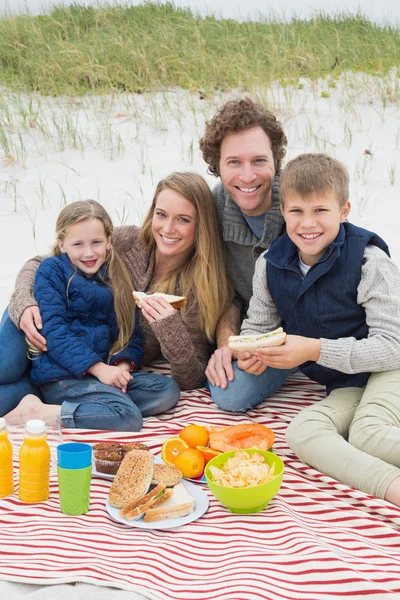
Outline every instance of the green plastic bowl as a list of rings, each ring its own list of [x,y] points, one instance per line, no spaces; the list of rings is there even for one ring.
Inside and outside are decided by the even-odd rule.
[[[283,461],[276,455],[271,452],[257,449],[246,449],[245,451],[251,454],[256,452],[264,456],[265,460],[269,466],[275,465],[275,471],[276,477],[272,480],[264,484],[245,488],[235,488],[223,486],[214,482],[210,470],[210,466],[219,467],[235,454],[238,451],[231,451],[218,455],[208,462],[205,468],[205,476],[209,487],[211,491],[220,503],[228,508],[231,512],[243,514],[255,513],[261,511],[267,506],[269,502],[279,491],[283,479],[284,465]]]

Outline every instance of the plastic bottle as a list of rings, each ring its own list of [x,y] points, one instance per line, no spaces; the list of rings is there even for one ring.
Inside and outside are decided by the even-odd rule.
[[[24,502],[29,503],[35,503],[42,502],[48,499],[49,495],[50,453],[50,449],[46,441],[45,424],[42,420],[31,420],[26,423],[25,437],[19,453],[19,499]]]
[[[13,457],[12,446],[8,438],[8,433],[6,429],[6,422],[4,418],[0,418],[0,498],[6,497],[14,492],[13,471]]]

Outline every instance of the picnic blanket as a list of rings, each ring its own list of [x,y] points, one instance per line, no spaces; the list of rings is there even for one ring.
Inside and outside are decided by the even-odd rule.
[[[287,424],[299,410],[324,396],[323,388],[297,373],[273,397],[245,415],[224,413],[217,408],[204,389],[186,392],[175,409],[157,418],[148,418],[140,434],[86,430],[65,430],[64,440],[94,443],[104,440],[139,441],[147,444],[155,455],[159,455],[162,442],[189,423],[226,425],[250,421],[268,425],[276,434],[275,451],[285,462],[285,474],[281,490],[264,512],[248,515],[233,514],[219,504],[205,485],[210,498],[210,508],[200,519],[182,527],[168,530],[147,530],[128,527],[113,521],[104,508],[111,482],[102,479],[92,478],[90,512],[80,517],[67,517],[60,513],[56,477],[51,477],[51,495],[48,502],[34,505],[21,504],[15,494],[0,501],[0,579],[24,583],[52,584],[76,581],[131,590],[152,599],[173,600],[278,600],[338,598],[400,598],[400,509],[341,484],[300,462],[290,450],[284,440]],[[161,363],[152,370],[167,373],[168,368]]]

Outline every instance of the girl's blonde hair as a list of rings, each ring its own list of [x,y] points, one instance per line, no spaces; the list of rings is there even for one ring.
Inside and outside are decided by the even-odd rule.
[[[128,344],[133,332],[135,324],[135,306],[132,296],[133,286],[128,272],[125,265],[112,245],[107,252],[107,257],[105,262],[108,266],[107,273],[108,282],[113,291],[114,297],[114,306],[118,328],[118,337],[113,344],[109,356],[109,361],[114,354],[123,350]],[[110,217],[102,205],[93,200],[86,200],[73,202],[65,207],[60,213],[56,222],[56,231],[57,239],[50,253],[54,256],[61,256],[59,245],[65,238],[68,228],[80,222],[97,218],[103,224],[106,236],[111,236],[114,228]],[[69,281],[67,287],[67,297],[69,284],[74,274]]]
[[[184,264],[179,264],[165,276],[157,282],[154,291],[171,294],[175,294],[179,289],[181,294],[190,299],[196,299],[198,314],[198,324],[210,341],[213,339],[217,323],[219,319],[231,301],[232,297],[232,288],[226,274],[224,253],[216,210],[210,189],[206,181],[199,174],[192,172],[175,172],[165,178],[158,183],[150,209],[145,218],[141,233],[141,241],[150,249],[155,248],[156,244],[152,231],[152,221],[158,197],[163,190],[168,189],[175,191],[186,199],[196,208],[197,216],[197,229],[192,252]],[[182,309],[182,317],[185,322],[187,309]]]

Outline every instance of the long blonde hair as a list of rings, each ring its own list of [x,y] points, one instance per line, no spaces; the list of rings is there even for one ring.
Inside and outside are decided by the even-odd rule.
[[[113,344],[109,354],[109,361],[114,354],[123,350],[128,344],[133,332],[135,324],[135,306],[132,296],[133,286],[128,272],[125,265],[115,250],[112,246],[107,252],[106,262],[108,266],[107,273],[107,282],[113,290],[114,298],[113,300],[118,329],[118,337]],[[64,240],[68,228],[77,223],[97,218],[103,224],[106,236],[111,236],[114,228],[110,217],[102,205],[93,200],[87,200],[73,202],[65,207],[60,213],[56,222],[56,231],[57,239],[50,253],[54,256],[61,256],[59,242]],[[67,288],[67,297],[70,282],[76,273],[74,273],[68,283]]]
[[[219,319],[231,301],[232,297],[232,286],[226,274],[225,263],[225,257],[216,209],[209,186],[202,176],[193,172],[175,172],[165,178],[158,183],[150,209],[146,216],[142,227],[141,238],[142,243],[150,249],[155,248],[156,244],[152,231],[152,221],[158,197],[163,190],[168,189],[175,191],[188,200],[196,208],[198,223],[193,251],[184,264],[180,264],[174,268],[165,276],[156,282],[154,291],[165,293],[174,294],[178,291],[189,299],[195,299],[197,304],[199,326],[206,334],[209,341],[213,339],[217,323]],[[187,314],[186,310],[182,308],[182,317],[185,322]]]

